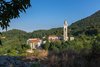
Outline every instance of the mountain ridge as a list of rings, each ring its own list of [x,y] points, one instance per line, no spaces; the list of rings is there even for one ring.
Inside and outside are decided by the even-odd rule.
[[[74,35],[80,35],[78,33],[82,34],[85,33],[85,34],[88,34],[89,33],[90,34],[90,33],[97,34],[97,33],[100,33],[100,30],[99,30],[100,29],[100,10],[99,10],[93,14],[87,17],[80,20],[79,20],[71,24],[70,27],[71,28],[72,32]],[[97,31],[97,33],[90,32],[93,31],[96,32]],[[92,30],[90,31],[90,30]],[[92,35],[92,34],[91,34]]]
[[[96,34],[100,32],[99,28],[100,30],[100,10],[98,10],[98,11],[91,15],[87,17],[77,21],[73,23],[69,26],[69,30],[68,30],[72,35],[76,36],[82,34],[89,34],[87,35],[92,34],[90,35],[95,34]],[[27,32],[22,30],[16,29],[9,30],[6,32],[8,32],[15,31],[16,33],[14,34],[15,36],[17,32],[17,35],[18,33],[19,32],[24,33],[31,36],[28,37],[36,37],[36,36],[41,38],[41,37],[46,35],[50,35],[54,34],[55,35],[62,36],[63,34],[63,27],[59,27],[57,28],[52,28],[47,30],[43,29],[45,30],[41,29],[43,30],[36,30],[32,32]],[[5,32],[3,32],[3,33],[7,33]]]

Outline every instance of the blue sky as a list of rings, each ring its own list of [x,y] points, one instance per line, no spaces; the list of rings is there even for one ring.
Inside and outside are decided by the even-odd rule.
[[[10,26],[8,29],[8,30],[11,29],[19,29],[29,32],[36,30],[43,29],[48,29],[53,28],[62,27],[65,19],[67,20],[69,25],[74,22],[81,19],[86,17],[90,15],[99,10],[100,10],[100,0],[31,0],[31,5],[32,5],[28,10],[27,8],[26,13],[21,13],[20,16],[21,14],[20,18],[16,19],[14,19],[11,21]]]

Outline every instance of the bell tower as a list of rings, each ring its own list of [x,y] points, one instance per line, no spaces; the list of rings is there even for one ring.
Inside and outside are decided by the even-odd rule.
[[[66,19],[64,22],[63,34],[63,37],[64,41],[68,41],[68,25]]]

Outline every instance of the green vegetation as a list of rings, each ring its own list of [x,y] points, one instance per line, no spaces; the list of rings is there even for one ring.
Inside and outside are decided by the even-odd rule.
[[[100,67],[100,34],[96,35],[98,36],[91,37],[83,35],[72,41],[66,42],[62,42],[62,44],[60,44],[60,49],[59,46],[58,48],[59,44],[57,46],[57,43],[49,43],[54,45],[53,46],[51,45],[50,44],[49,51],[51,51],[49,55],[48,54],[48,59],[44,60],[41,61],[41,65],[44,65],[48,67]]]
[[[2,45],[0,47],[0,55],[7,55],[16,56],[25,55],[26,49],[30,48],[28,47],[30,46],[26,45],[26,41],[28,37],[27,38],[27,33],[23,31],[14,29],[12,30],[10,30],[6,32],[2,32],[2,37],[6,37],[3,39],[2,39],[1,43],[2,41]]]
[[[74,23],[70,26],[69,27],[69,36],[74,36],[76,40],[64,42],[63,40],[58,40],[53,42],[49,42],[47,39],[48,34],[49,35],[53,35],[62,36],[63,34],[63,28],[55,28],[48,30],[41,30],[35,31],[28,33],[24,31],[15,29],[4,32],[3,31],[1,37],[5,37],[6,38],[1,38],[0,47],[0,55],[4,55],[17,56],[24,56],[26,55],[26,51],[29,47],[26,43],[26,42],[28,38],[32,38],[36,37],[39,38],[43,38],[45,35],[46,39],[44,40],[48,41],[44,44],[42,44],[42,48],[48,51],[49,51],[48,59],[40,61],[40,62],[33,63],[32,67],[33,66],[40,66],[41,64],[48,65],[46,66],[49,67],[67,67],[100,67],[100,49],[100,11],[99,11],[94,14],[84,19],[78,21]],[[37,57],[38,52],[39,53],[36,49],[34,53]],[[46,64],[45,63],[45,62],[49,62]],[[49,66],[50,65],[52,66]]]
[[[60,50],[60,52],[65,50],[69,50],[70,49],[75,51],[79,53],[80,52],[85,49],[86,50],[88,51],[92,49],[93,45],[91,45],[95,43],[94,42],[96,39],[95,45],[97,42],[97,45],[99,41],[97,40],[98,36],[94,36],[92,37],[84,35],[76,37],[76,39],[72,41],[64,42],[59,40],[54,42],[48,42],[42,46],[45,50],[51,50],[49,51],[59,52]],[[97,46],[99,46],[98,44]]]
[[[88,17],[78,21],[74,23],[70,26],[71,32],[72,34],[77,36],[80,35],[86,34],[87,35],[92,35],[90,36],[94,35],[98,35],[96,34],[100,33],[100,10],[98,11],[92,15]]]
[[[68,32],[69,36],[78,36],[83,35],[92,36],[96,35],[100,33],[100,10],[98,11],[92,15],[88,17],[75,22],[70,25],[68,30],[69,34]],[[36,37],[43,38],[41,37],[48,35],[46,36],[50,35],[54,35],[61,36],[63,35],[63,28],[61,27],[57,28],[53,28],[49,30],[38,30],[31,33],[30,32],[30,37]]]
[[[41,65],[44,65],[50,67],[100,67],[100,60],[99,62],[100,58],[100,11],[97,11],[96,13],[84,19],[78,21],[74,23],[70,26],[69,27],[70,34],[68,35],[73,35],[75,38],[75,40],[66,42],[61,41],[61,43],[52,42],[54,43],[49,43],[49,47],[48,50],[53,52],[50,53],[50,55],[48,55],[48,59],[41,61]],[[46,46],[45,44],[44,47]],[[45,63],[46,62],[48,63]]]
[[[63,32],[63,29],[61,28],[53,28],[49,30],[41,30],[33,31],[32,33],[28,33],[30,34],[29,37],[37,37],[41,38],[45,36],[47,37],[49,35],[53,35],[62,36]]]
[[[11,19],[14,19],[20,17],[20,13],[25,12],[26,12],[26,9],[30,7],[30,0],[0,0],[0,27],[3,29],[7,29],[7,28],[9,25]]]

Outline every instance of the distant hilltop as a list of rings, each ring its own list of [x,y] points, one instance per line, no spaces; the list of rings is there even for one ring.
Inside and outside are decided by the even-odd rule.
[[[72,34],[77,36],[78,35],[82,34],[91,35],[95,35],[99,33],[100,33],[100,10],[98,10],[98,11],[91,15],[85,18],[73,23],[73,24],[70,25],[71,32]]]

